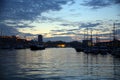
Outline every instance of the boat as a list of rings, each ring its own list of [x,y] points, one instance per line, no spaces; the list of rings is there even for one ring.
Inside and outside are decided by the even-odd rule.
[[[120,57],[120,48],[116,48],[118,49],[114,49],[111,54],[117,57]]]
[[[83,48],[79,47],[75,47],[74,50],[75,48],[76,52],[83,52],[85,50]]]
[[[45,48],[45,46],[43,45],[31,45],[30,48],[32,50],[44,50]]]
[[[108,52],[108,48],[105,46],[92,46],[94,47],[89,47],[85,49],[84,50],[85,54],[86,53],[99,54],[107,54]]]
[[[98,47],[94,47],[96,46],[92,47],[89,47],[84,49],[85,54],[86,53],[97,54],[99,53],[99,51]]]

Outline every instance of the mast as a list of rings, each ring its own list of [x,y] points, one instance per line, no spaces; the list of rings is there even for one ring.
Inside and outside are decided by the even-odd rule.
[[[113,25],[113,41],[116,40],[116,33],[115,26],[115,22]]]
[[[2,32],[2,27],[1,30],[0,35],[2,36],[3,35]]]
[[[84,32],[84,41],[86,39],[85,34],[85,29]]]
[[[96,31],[96,43],[98,43],[98,36]]]
[[[88,26],[87,28],[87,41],[88,39]]]
[[[93,43],[92,40],[93,42],[92,37],[92,28],[91,31],[91,47]]]

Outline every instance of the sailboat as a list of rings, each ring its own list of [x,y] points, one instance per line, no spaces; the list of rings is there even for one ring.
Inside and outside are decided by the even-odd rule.
[[[120,44],[119,46],[120,42],[116,37],[117,33],[116,32],[115,22],[113,25],[114,25],[113,28],[113,35],[112,48],[111,54],[116,56],[120,57]]]

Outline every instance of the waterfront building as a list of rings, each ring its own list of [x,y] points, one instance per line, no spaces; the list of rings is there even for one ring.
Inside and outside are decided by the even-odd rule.
[[[38,43],[42,43],[43,41],[43,36],[42,35],[38,35]]]
[[[0,36],[0,48],[4,49],[15,48],[26,48],[24,47],[28,46],[28,41],[25,39],[21,39],[20,37],[12,36]]]

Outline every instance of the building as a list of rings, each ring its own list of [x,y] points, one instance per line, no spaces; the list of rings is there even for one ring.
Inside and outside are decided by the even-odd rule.
[[[43,41],[43,36],[42,35],[38,35],[38,43],[42,43]]]
[[[4,49],[15,48],[24,48],[29,46],[28,43],[29,42],[25,39],[21,39],[20,37],[12,36],[0,36],[0,49]]]

